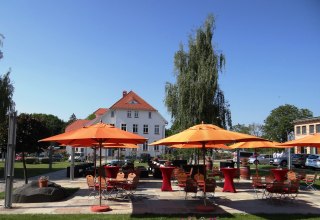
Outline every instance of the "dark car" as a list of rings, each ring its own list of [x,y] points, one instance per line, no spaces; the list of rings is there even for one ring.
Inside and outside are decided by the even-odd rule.
[[[307,158],[308,158],[309,154],[294,154],[292,157],[292,165],[297,168],[300,167],[305,167],[305,163]]]

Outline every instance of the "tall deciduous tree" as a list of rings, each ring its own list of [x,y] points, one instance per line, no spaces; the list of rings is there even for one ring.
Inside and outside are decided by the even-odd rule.
[[[293,105],[286,104],[286,105],[279,106],[278,108],[272,110],[269,116],[265,119],[264,132],[265,138],[275,141],[282,142],[284,142],[288,140],[288,135],[292,132],[294,131],[293,121],[299,119],[311,117],[313,117],[313,113],[310,110],[306,109],[300,109]]]
[[[218,76],[225,64],[225,58],[223,54],[217,52],[212,44],[212,39],[215,22],[214,18],[211,14],[207,19],[204,25],[197,30],[195,38],[190,36],[188,45],[189,50],[185,52],[183,45],[180,45],[180,49],[175,53],[174,60],[176,83],[166,83],[165,91],[166,93],[165,104],[172,117],[173,124],[172,129],[178,131],[202,122],[211,123],[223,127],[231,126],[231,115],[228,103],[225,99],[223,92],[219,87],[218,80]]]
[[[77,120],[77,118],[75,114],[73,113],[70,117],[67,123],[68,126],[70,124]]]

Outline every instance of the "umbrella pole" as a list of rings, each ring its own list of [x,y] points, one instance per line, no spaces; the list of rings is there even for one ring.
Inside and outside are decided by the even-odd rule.
[[[101,180],[100,178],[99,185],[99,206],[101,206],[102,195],[101,194]],[[102,147],[102,143],[100,143],[99,146],[99,155],[100,153],[99,162],[100,165],[99,170],[100,170],[102,165],[100,164],[102,164],[101,160],[101,156],[102,150],[101,151]],[[99,177],[102,178],[102,176]]]
[[[96,168],[97,170],[96,163],[96,147],[94,147],[93,151],[94,149],[94,154],[93,158],[94,162],[94,178],[96,178]]]
[[[204,202],[206,206],[206,178],[207,180],[206,175],[206,170],[205,155],[206,151],[205,144],[203,141],[202,146],[203,157],[204,173],[204,191],[203,189],[204,197]]]
[[[255,147],[255,164],[256,172],[256,176],[258,176],[258,165],[256,161],[257,161],[257,152]]]

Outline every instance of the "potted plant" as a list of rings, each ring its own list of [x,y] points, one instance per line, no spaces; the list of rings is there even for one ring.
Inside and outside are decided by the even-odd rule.
[[[48,177],[44,176],[41,176],[38,181],[39,183],[39,188],[46,187],[48,186]]]

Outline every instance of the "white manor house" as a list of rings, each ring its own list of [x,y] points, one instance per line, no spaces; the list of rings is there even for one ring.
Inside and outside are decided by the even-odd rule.
[[[65,131],[69,131],[97,123],[101,121],[104,123],[113,125],[118,128],[143,136],[149,140],[144,145],[140,144],[138,149],[121,149],[121,156],[135,156],[140,157],[142,153],[149,154],[153,157],[163,154],[165,150],[165,146],[149,146],[148,144],[163,138],[165,137],[165,127],[168,123],[158,111],[139,96],[132,91],[128,92],[124,90],[121,98],[109,108],[100,108],[94,112],[96,118],[92,120],[77,120],[66,127]],[[93,155],[93,149],[89,147],[82,147],[80,146],[75,148],[75,152],[82,152],[86,157]],[[117,152],[110,149],[102,149],[102,156],[109,157],[113,157]],[[66,146],[67,153],[71,154],[71,146]],[[98,150],[96,154],[99,154]]]

